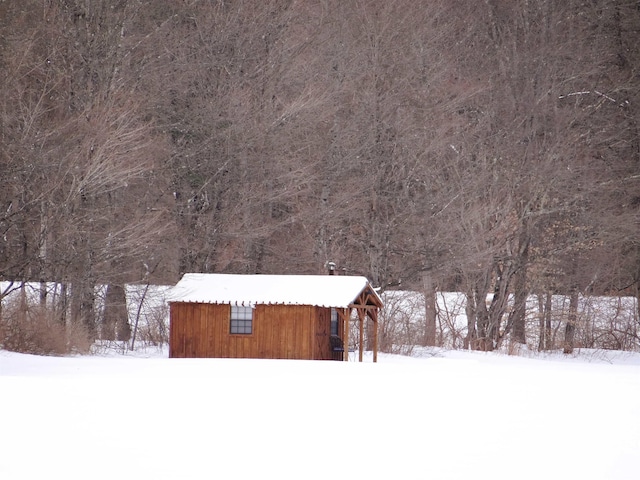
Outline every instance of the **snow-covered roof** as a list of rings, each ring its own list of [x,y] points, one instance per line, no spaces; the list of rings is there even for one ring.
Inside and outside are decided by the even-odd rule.
[[[299,275],[250,275],[189,273],[184,275],[169,294],[169,302],[207,303],[244,305],[271,304],[304,305],[343,308],[349,307],[366,288],[382,304],[381,300],[369,284],[366,278],[361,276]]]

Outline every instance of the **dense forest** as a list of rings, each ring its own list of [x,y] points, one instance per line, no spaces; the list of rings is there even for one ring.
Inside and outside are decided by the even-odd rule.
[[[327,261],[335,262],[342,273],[365,275],[380,289],[418,290],[431,299],[435,291],[458,291],[466,294],[467,346],[490,351],[508,338],[524,343],[525,302],[529,296],[640,295],[640,3],[628,0],[431,0],[419,2],[411,0],[5,0],[0,5],[0,279],[15,287],[25,282],[56,282],[64,287],[53,313],[63,325],[83,325],[91,337],[127,338],[128,326],[118,324],[118,314],[98,316],[95,311],[96,285],[108,285],[106,301],[118,305],[125,284],[172,284],[185,272],[323,274]],[[428,301],[424,345],[435,343],[434,303]],[[570,316],[565,329],[570,349],[574,327]]]

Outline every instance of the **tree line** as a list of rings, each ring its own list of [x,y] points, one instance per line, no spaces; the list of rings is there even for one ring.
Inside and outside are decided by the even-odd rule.
[[[292,0],[25,0],[0,2],[0,281],[57,282],[65,287],[53,312],[62,324],[83,324],[91,338],[127,338],[130,332],[118,313],[126,283],[173,283],[185,272],[258,273],[322,273],[330,260],[345,274],[363,274],[381,289],[416,289],[426,293],[427,323],[421,343],[435,344],[435,290],[464,291],[468,320],[467,347],[488,350],[499,347],[506,338],[525,343],[525,303],[532,295],[640,294],[640,54],[639,50],[640,6],[621,0],[526,1],[398,0],[296,2]],[[108,285],[104,316],[95,311],[96,285]],[[574,320],[568,320],[565,335],[570,351]]]

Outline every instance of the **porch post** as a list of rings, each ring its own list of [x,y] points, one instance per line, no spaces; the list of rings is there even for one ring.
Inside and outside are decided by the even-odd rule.
[[[377,308],[371,311],[371,318],[374,324],[373,333],[373,362],[377,362],[378,346],[378,318],[377,314],[378,310]]]
[[[361,307],[357,309],[359,321],[359,362],[363,362],[364,339],[364,322],[366,314]]]
[[[349,347],[349,329],[350,331],[349,321],[351,310],[350,308],[344,310],[344,329],[343,352],[343,361],[348,361]]]
[[[378,361],[378,309],[376,308],[367,313],[373,324],[373,361],[376,362]]]

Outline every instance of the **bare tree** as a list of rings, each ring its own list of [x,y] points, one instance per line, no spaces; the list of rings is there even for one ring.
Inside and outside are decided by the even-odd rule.
[[[123,29],[127,14],[127,1],[114,5],[105,3],[62,2],[40,5],[40,9],[16,11],[11,24],[6,26],[8,34],[3,53],[7,74],[3,140],[17,171],[12,184],[18,197],[7,199],[11,222],[6,222],[9,244],[6,250],[10,258],[21,258],[17,264],[3,266],[3,276],[28,280],[54,280],[71,284],[71,319],[85,325],[93,337],[98,331],[94,305],[96,284],[132,279],[162,230],[161,213],[150,210],[149,203],[136,201],[146,198],[156,156],[162,154],[161,144],[147,121],[141,119],[124,70]],[[16,247],[23,252],[18,257]]]
[[[232,1],[228,2],[149,0],[28,2],[0,2],[0,162],[0,277],[16,282],[53,280],[65,284],[59,307],[96,335],[115,336],[109,306],[103,325],[96,307],[96,285],[109,284],[109,305],[121,304],[126,282],[173,282],[181,271],[319,273],[326,261],[335,261],[342,272],[364,274],[383,289],[404,288],[424,291],[428,322],[416,342],[436,343],[435,290],[447,287],[467,293],[468,347],[491,350],[508,340],[528,342],[525,311],[528,294],[632,292],[640,298],[640,263],[637,221],[640,146],[638,132],[637,32],[640,14],[634,5],[615,0],[540,2],[490,0],[481,4],[452,0],[419,4],[405,0],[358,2]],[[539,346],[549,348],[549,330],[545,319]]]

